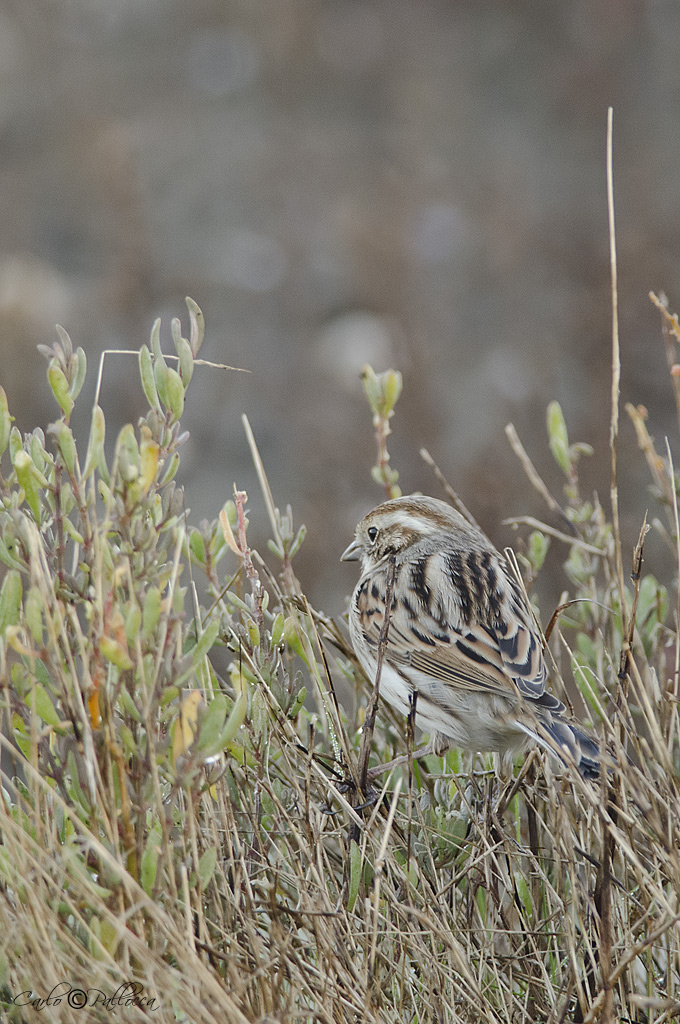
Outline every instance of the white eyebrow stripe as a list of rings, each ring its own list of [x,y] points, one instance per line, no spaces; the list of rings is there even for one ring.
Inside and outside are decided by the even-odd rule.
[[[407,513],[406,514],[401,510],[392,514],[387,523],[388,527],[394,526],[398,526],[421,533],[433,532],[437,528],[438,524],[430,523],[423,517]]]

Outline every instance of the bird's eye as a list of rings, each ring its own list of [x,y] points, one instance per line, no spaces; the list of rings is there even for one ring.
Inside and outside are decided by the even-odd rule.
[[[371,543],[374,543],[376,539],[378,534],[378,529],[374,526],[370,526],[367,531],[367,535]]]

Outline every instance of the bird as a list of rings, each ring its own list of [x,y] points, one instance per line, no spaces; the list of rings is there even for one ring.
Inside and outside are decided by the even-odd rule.
[[[432,497],[413,494],[386,500],[363,517],[340,560],[361,562],[361,575],[351,598],[348,618],[351,643],[365,674],[375,682],[381,643],[383,652],[379,682],[380,695],[398,711],[408,716],[415,703],[415,724],[430,736],[430,751],[440,755],[451,747],[472,751],[500,753],[505,764],[538,744],[567,766],[575,766],[585,779],[599,778],[601,756],[598,744],[567,713],[565,705],[547,689],[548,674],[541,633],[525,593],[506,560],[483,533],[448,503]],[[387,597],[391,590],[391,607],[385,624]]]

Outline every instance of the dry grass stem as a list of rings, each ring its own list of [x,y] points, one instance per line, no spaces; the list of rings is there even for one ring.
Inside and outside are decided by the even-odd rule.
[[[418,747],[410,724],[379,701],[378,680],[365,681],[341,624],[311,606],[292,570],[304,534],[276,506],[252,433],[245,425],[273,535],[268,555],[251,549],[246,498],[237,487],[209,523],[193,524],[173,478],[179,467],[180,418],[202,334],[195,306],[189,340],[173,332],[178,361],[165,360],[157,334],[140,358],[140,379],[150,406],[137,429],[124,428],[107,460],[102,417],[95,409],[86,459],[78,460],[68,419],[83,371],[80,358],[63,336],[48,353],[60,417],[48,434],[18,435],[0,399],[0,559],[4,567],[0,598],[0,1008],[8,1022],[149,1021],[303,1024],[554,1024],[604,1020],[664,1024],[680,1014],[680,731],[678,614],[663,583],[645,572],[643,526],[635,549],[625,552],[599,502],[579,496],[576,446],[561,446],[565,504],[553,499],[511,427],[508,435],[530,479],[572,534],[523,516],[514,523],[530,531],[522,564],[533,581],[551,539],[564,543],[567,589],[559,606],[559,629],[549,638],[556,690],[561,676],[583,696],[584,726],[600,738],[605,769],[599,783],[587,782],[538,749],[500,774],[493,757],[449,751],[443,760]],[[638,436],[666,509],[680,576],[678,515],[671,455],[661,465],[637,411]],[[401,381],[391,372],[371,380],[373,403],[387,424]],[[380,469],[381,485],[397,486],[387,462]],[[631,557],[632,581],[623,580],[618,564]]]

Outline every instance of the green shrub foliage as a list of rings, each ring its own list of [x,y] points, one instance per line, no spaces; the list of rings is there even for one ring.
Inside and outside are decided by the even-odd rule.
[[[560,546],[569,588],[548,628],[555,691],[575,701],[608,752],[599,785],[575,778],[535,751],[508,777],[487,757],[413,758],[357,791],[357,754],[370,682],[363,677],[340,625],[309,606],[292,565],[305,533],[274,503],[250,428],[245,424],[272,533],[266,560],[249,545],[246,494],[225,494],[212,522],[192,523],[179,485],[183,406],[204,373],[223,371],[200,360],[204,317],[189,299],[187,338],[178,319],[171,324],[172,355],[163,352],[160,321],[136,358],[147,412],[108,439],[104,412],[96,400],[86,446],[74,436],[70,419],[86,378],[86,357],[61,328],[53,347],[42,347],[57,417],[47,430],[21,436],[0,388],[0,699],[2,759],[0,814],[0,1009],[9,1021],[86,1019],[121,1019],[210,1022],[449,1022],[666,1021],[680,1009],[680,858],[678,633],[665,588],[642,570],[643,528],[627,582],[619,571],[616,535],[599,500],[582,498],[577,470],[589,447],[571,443],[557,402],[548,409],[548,443],[564,481],[562,499],[552,498],[517,441],[528,476],[548,500],[553,526],[519,519],[518,561],[530,587],[552,547]],[[402,382],[395,370],[377,374],[367,366],[363,378],[377,439],[376,481],[386,494],[399,493],[385,444]],[[654,529],[676,550],[675,483],[671,469],[656,453],[641,410],[629,410],[651,470],[660,510]],[[372,744],[374,764],[408,751],[412,744],[405,722],[381,704]]]

